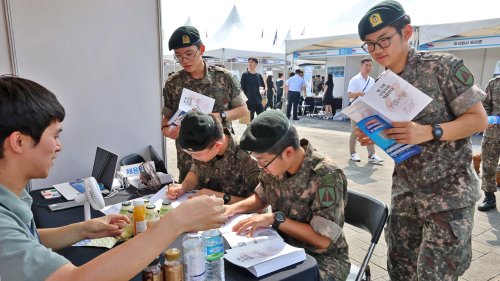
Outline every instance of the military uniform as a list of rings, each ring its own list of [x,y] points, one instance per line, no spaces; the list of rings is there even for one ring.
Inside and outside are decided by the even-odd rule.
[[[307,253],[315,257],[318,263],[322,280],[346,280],[350,267],[348,252],[348,246],[342,228],[344,224],[344,209],[347,202],[347,180],[342,170],[336,166],[328,159],[318,154],[307,140],[301,139],[301,145],[305,151],[305,157],[300,168],[296,174],[290,177],[285,174],[280,179],[265,172],[261,172],[259,185],[254,192],[265,202],[270,204],[273,212],[282,211],[288,218],[304,223],[309,223],[314,231],[330,239],[331,243],[326,250],[320,250],[299,240],[283,235],[286,242],[294,246],[304,248]]]
[[[446,280],[463,274],[470,264],[471,258],[471,235],[473,224],[474,204],[480,197],[477,178],[471,166],[472,156],[472,142],[468,137],[454,141],[430,141],[419,144],[423,151],[419,154],[395,166],[393,177],[391,212],[385,233],[389,250],[388,259],[388,269],[392,280],[413,280],[416,273],[418,280]],[[408,55],[406,68],[399,76],[433,99],[429,105],[412,120],[423,125],[438,124],[451,121],[459,117],[472,106],[484,98],[484,92],[473,84],[473,76],[465,67],[461,60],[450,54],[417,52],[412,48]]]
[[[196,174],[199,179],[199,186],[203,188],[208,188],[220,192],[228,193],[234,196],[246,198],[250,196],[253,192],[258,183],[258,179],[260,171],[256,163],[247,152],[240,149],[236,141],[231,136],[230,132],[225,130],[226,137],[230,137],[230,143],[228,148],[222,157],[216,157],[209,162],[205,162],[194,160],[190,171]]]
[[[162,110],[162,114],[168,116],[172,116],[178,108],[183,88],[189,89],[215,99],[213,112],[219,112],[226,111],[245,104],[246,98],[241,92],[239,83],[230,72],[224,69],[216,66],[208,66],[205,62],[205,77],[202,79],[194,79],[184,70],[177,72],[168,79],[163,90],[164,106]],[[190,156],[182,151],[179,146],[178,141],[176,141],[177,153],[177,166],[179,170],[179,180],[181,183],[191,166],[192,161]],[[232,131],[232,126],[230,121],[225,121],[222,125]]]
[[[482,190],[486,192],[497,192],[496,181],[496,172],[500,154],[500,125],[493,125],[484,132],[483,137],[481,150],[482,158]],[[488,116],[500,116],[500,76],[497,77],[489,81],[485,91],[487,95],[483,101],[483,105]]]

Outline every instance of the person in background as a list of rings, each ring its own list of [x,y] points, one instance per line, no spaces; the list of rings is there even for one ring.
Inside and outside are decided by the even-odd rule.
[[[181,148],[193,158],[193,163],[191,169],[182,183],[170,185],[166,196],[172,200],[195,188],[202,188],[193,197],[204,195],[213,195],[224,200],[224,204],[230,204],[241,200],[250,196],[258,183],[259,170],[257,164],[246,151],[241,150],[237,142],[226,128],[223,129],[221,122],[211,115],[199,112],[193,111],[188,113],[183,120],[179,134],[179,141]]]
[[[292,76],[286,81],[285,86],[285,91],[288,96],[286,116],[289,118],[293,115],[293,120],[300,120],[297,115],[298,115],[298,107],[300,99],[301,93],[303,93],[304,98],[306,94],[306,84],[303,78],[303,72],[299,69],[297,69],[294,76]],[[293,112],[291,111],[293,106]]]
[[[248,70],[242,74],[241,79],[241,87],[243,91],[247,98],[247,105],[250,112],[250,120],[253,120],[255,116],[263,112],[264,110],[262,103],[262,95],[259,89],[260,87],[264,88],[265,84],[261,74],[259,74],[256,70],[258,63],[258,59],[251,57],[248,60]]]
[[[322,280],[345,280],[349,272],[350,266],[347,243],[343,231],[344,219],[344,209],[347,202],[347,179],[342,170],[329,159],[317,152],[308,140],[300,139],[295,128],[281,111],[266,111],[253,120],[242,135],[240,145],[241,149],[248,150],[257,162],[261,171],[258,184],[253,195],[246,199],[226,207],[226,215],[230,216],[241,213],[255,212],[269,205],[273,208],[271,213],[265,213],[250,217],[239,222],[232,228],[236,233],[252,236],[256,229],[272,225],[290,245],[303,248],[317,260]]]
[[[324,119],[332,119],[333,117],[332,107],[333,101],[333,92],[334,86],[332,74],[328,74],[328,79],[323,89],[324,89],[323,103],[325,108],[325,115]]]
[[[283,93],[284,89],[283,88],[284,84],[283,77],[283,73],[279,72],[281,73],[278,73],[278,78],[276,81],[276,86],[277,96],[276,100],[277,104],[276,107],[279,109],[281,109],[283,104]]]
[[[372,69],[372,61],[369,57],[365,59],[361,60],[360,72],[349,81],[348,90],[348,95],[350,99],[350,104],[359,97],[364,95],[375,83],[373,78],[368,75]],[[350,152],[350,160],[357,162],[362,161],[359,155],[356,151],[356,133],[357,123],[351,119],[351,130],[349,146]],[[372,144],[367,146],[368,156],[368,161],[372,163],[382,163],[384,160],[375,154],[375,146]]]
[[[485,197],[483,201],[478,207],[478,211],[488,211],[496,208],[496,198],[495,193],[497,190],[497,180],[500,152],[500,125],[491,125],[484,131],[481,147],[482,171],[482,182],[481,189],[484,191]],[[500,76],[497,77],[490,80],[485,90],[486,96],[482,103],[488,116],[500,116]]]
[[[53,93],[35,82],[22,78],[2,76],[0,80],[0,157],[0,241],[0,278],[5,281],[22,280],[129,280],[141,271],[182,233],[219,227],[225,221],[223,200],[207,196],[182,204],[160,220],[153,228],[79,266],[74,265],[64,257],[54,252],[69,246],[84,239],[88,239],[120,235],[129,220],[125,215],[110,215],[60,227],[41,229],[36,227],[31,207],[33,200],[25,188],[30,179],[46,178],[58,154],[62,149],[60,138],[65,111]]]
[[[391,122],[393,127],[384,131],[385,136],[399,143],[420,145],[422,152],[394,166],[391,195],[391,209],[385,232],[385,236],[388,248],[387,260],[387,269],[391,280],[457,280],[469,268],[472,256],[471,239],[474,220],[475,203],[480,198],[478,179],[472,168],[472,145],[470,136],[475,133],[484,131],[487,126],[487,116],[481,101],[485,96],[484,91],[474,84],[474,78],[461,59],[449,54],[434,52],[421,52],[414,49],[409,42],[413,32],[410,19],[400,3],[393,1],[383,1],[370,8],[359,22],[358,31],[360,38],[364,43],[361,47],[370,54],[373,59],[383,67],[390,70],[433,99],[412,121],[400,122]],[[358,129],[358,139],[364,145],[374,143]]]
[[[164,136],[176,140],[177,156],[177,166],[179,170],[179,182],[182,182],[190,169],[192,161],[190,155],[183,152],[178,143],[177,139],[180,127],[168,125],[168,121],[178,109],[183,89],[185,88],[215,99],[215,103],[213,109],[215,115],[229,131],[233,132],[231,121],[239,119],[247,114],[246,98],[241,92],[239,83],[231,73],[225,69],[215,66],[209,66],[203,59],[203,55],[205,51],[205,46],[202,42],[198,31],[195,27],[189,26],[181,26],[174,31],[169,40],[169,50],[174,50],[174,59],[184,68],[169,77],[163,90],[164,104],[162,111],[163,118],[162,123],[162,131]]]
[[[268,108],[274,109],[276,108],[275,105],[276,89],[273,80],[273,75],[271,74],[269,74],[266,79],[266,87],[267,99],[267,103],[264,110],[265,110]]]

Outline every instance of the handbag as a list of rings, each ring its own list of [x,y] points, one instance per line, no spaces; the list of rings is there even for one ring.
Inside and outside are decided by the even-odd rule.
[[[367,82],[365,86],[361,92],[365,92],[364,91],[369,83],[371,78],[372,77],[369,77]],[[350,106],[359,96],[353,99],[353,100],[349,102],[348,106]]]

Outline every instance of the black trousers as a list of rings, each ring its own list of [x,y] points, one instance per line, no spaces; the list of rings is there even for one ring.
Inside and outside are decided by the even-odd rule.
[[[250,112],[250,120],[253,120],[256,112],[257,114],[257,115],[263,112],[264,110],[262,104],[263,103],[256,103],[258,104],[252,103],[247,103],[247,107]]]
[[[300,99],[300,92],[294,91],[289,91],[288,94],[288,99],[286,115],[289,119],[291,115],[292,106],[293,104],[293,115],[292,115],[294,119],[297,119],[299,101]]]

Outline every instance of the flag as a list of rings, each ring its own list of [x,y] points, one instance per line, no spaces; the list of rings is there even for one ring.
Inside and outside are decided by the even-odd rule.
[[[208,38],[208,30],[206,30],[206,38]]]
[[[264,35],[264,30],[262,28],[261,37],[262,39]]]
[[[305,26],[304,26],[302,31],[300,35],[300,36],[304,36],[305,32]]]
[[[273,41],[273,46],[274,46],[277,40],[277,31],[276,29],[275,35]]]

